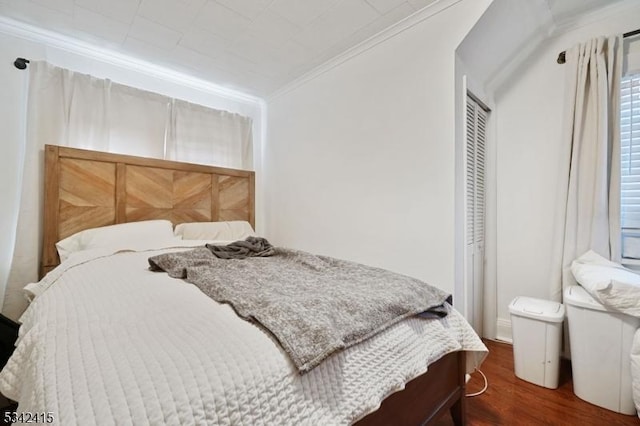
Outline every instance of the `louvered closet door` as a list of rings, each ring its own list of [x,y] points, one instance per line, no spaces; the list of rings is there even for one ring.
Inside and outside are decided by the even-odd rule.
[[[467,100],[466,123],[466,149],[465,168],[466,172],[465,217],[466,226],[465,287],[467,294],[467,310],[471,324],[478,333],[482,332],[484,273],[485,205],[485,160],[486,132],[488,115],[487,111],[469,96]]]

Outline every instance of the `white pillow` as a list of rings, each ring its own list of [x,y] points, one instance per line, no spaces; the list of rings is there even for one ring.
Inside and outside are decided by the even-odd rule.
[[[604,304],[616,310],[635,317],[640,317],[640,284],[636,283],[620,282],[621,281],[612,280],[608,286],[598,291],[600,299]]]
[[[589,251],[572,263],[571,270],[578,283],[583,287],[597,300],[606,306],[627,314],[640,317],[640,275],[628,269],[617,263],[608,260],[593,251]]]
[[[242,240],[250,236],[256,235],[251,225],[246,221],[224,221],[222,222],[202,222],[184,223],[177,225],[174,232],[176,236],[180,236],[185,240],[220,240],[233,241]]]
[[[166,220],[152,220],[148,221],[132,222],[88,229],[72,235],[55,244],[61,261],[65,260],[73,253],[80,251],[98,248],[106,248],[125,249],[134,247],[139,249],[143,247],[152,248],[175,239],[172,222]]]

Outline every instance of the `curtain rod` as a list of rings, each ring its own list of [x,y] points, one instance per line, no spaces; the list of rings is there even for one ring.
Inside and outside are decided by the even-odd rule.
[[[557,63],[560,64],[564,64],[566,61],[566,51],[561,51],[563,52],[560,52],[557,59]],[[640,34],[640,29],[636,29],[636,30],[629,32],[623,34],[623,38],[626,38],[634,36]]]
[[[19,57],[13,62],[14,66],[18,69],[23,70],[27,68],[27,64],[30,62],[29,60],[24,58]]]

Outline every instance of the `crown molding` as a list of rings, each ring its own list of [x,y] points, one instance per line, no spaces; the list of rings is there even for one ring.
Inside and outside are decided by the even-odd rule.
[[[417,11],[396,23],[345,51],[322,63],[306,73],[267,96],[266,101],[270,102],[287,93],[327,72],[345,62],[365,52],[379,44],[409,29],[427,19],[445,10],[462,0],[436,0],[435,2]]]
[[[610,16],[618,14],[628,10],[637,9],[638,5],[638,0],[623,0],[580,14],[557,21],[548,35],[551,37],[555,37],[581,27],[600,21],[609,17]]]
[[[5,17],[0,17],[0,32],[12,36],[75,54],[136,72],[144,74],[170,82],[222,97],[230,100],[264,106],[264,99],[238,91],[180,72],[118,52],[96,46],[80,40]]]

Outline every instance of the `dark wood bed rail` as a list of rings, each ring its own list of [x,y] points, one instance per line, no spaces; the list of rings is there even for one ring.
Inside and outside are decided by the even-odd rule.
[[[432,424],[449,411],[456,426],[466,425],[466,399],[465,394],[466,382],[465,378],[466,366],[466,359],[465,352],[459,351],[448,354],[430,365],[428,371],[406,384],[405,389],[389,396],[383,401],[379,409],[356,422],[355,426],[411,426]]]

